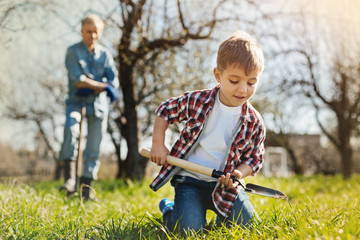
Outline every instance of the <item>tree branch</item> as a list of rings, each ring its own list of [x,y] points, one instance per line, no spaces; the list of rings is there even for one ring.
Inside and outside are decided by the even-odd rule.
[[[319,126],[322,131],[328,138],[336,147],[339,147],[340,144],[338,140],[331,134],[327,130],[321,122],[319,116],[319,107],[312,99],[313,106],[314,106],[316,111],[315,116],[317,122]]]
[[[10,14],[10,13],[16,9],[15,6],[11,6],[7,9],[6,10],[3,15],[0,19],[0,25],[1,27],[3,23]]]
[[[183,29],[186,34],[188,32],[188,28],[185,24],[182,11],[181,12],[181,7],[180,0],[177,0],[177,4],[179,17],[180,22]]]
[[[53,157],[56,160],[57,159],[56,154],[50,142],[50,141],[47,136],[46,132],[43,128],[40,120],[38,119],[34,119],[35,122],[38,127],[40,133],[46,145],[48,150],[52,153]]]

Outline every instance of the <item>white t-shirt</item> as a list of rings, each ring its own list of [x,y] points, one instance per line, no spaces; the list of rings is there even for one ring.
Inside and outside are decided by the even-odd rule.
[[[188,161],[212,168],[212,169],[221,170],[220,167],[225,157],[225,153],[227,150],[234,132],[234,128],[239,120],[241,113],[242,106],[234,107],[229,107],[221,103],[219,99],[219,91],[213,109],[209,115],[207,123],[199,140],[199,142],[196,148],[188,158]],[[206,181],[217,181],[217,179],[207,176],[182,169],[178,174],[184,176],[188,176]]]

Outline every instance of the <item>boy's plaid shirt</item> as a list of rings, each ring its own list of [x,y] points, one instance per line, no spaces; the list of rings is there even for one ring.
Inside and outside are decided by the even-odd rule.
[[[208,116],[215,103],[216,95],[219,89],[219,85],[211,90],[205,90],[188,92],[181,96],[176,98],[172,98],[161,104],[155,113],[160,117],[171,123],[185,122],[185,126],[181,133],[179,138],[175,143],[171,150],[170,155],[175,157],[187,159],[186,158],[190,150],[199,137],[200,133],[203,129],[205,120]],[[262,119],[259,113],[254,109],[250,103],[246,102],[242,108],[241,120],[242,122],[237,132],[233,143],[232,143],[225,167],[222,171],[231,173],[241,164],[247,164],[253,169],[253,176],[260,170],[264,156],[264,151],[265,127]],[[218,211],[225,217],[229,216],[237,195],[241,189],[239,188],[231,189],[222,186],[218,183],[212,195],[214,204]],[[159,173],[150,186],[155,191],[157,190],[174,176],[181,168],[165,163]]]

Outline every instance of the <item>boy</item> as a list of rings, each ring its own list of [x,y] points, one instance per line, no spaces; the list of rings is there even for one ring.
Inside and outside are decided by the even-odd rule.
[[[188,92],[178,98],[172,98],[161,104],[156,112],[157,116],[155,120],[150,158],[152,162],[163,166],[159,174],[150,186],[153,190],[157,190],[171,178],[171,182],[175,189],[175,202],[165,199],[160,202],[160,207],[165,225],[172,231],[177,225],[182,231],[192,230],[197,231],[203,229],[206,223],[206,209],[214,210],[217,215],[217,223],[223,222],[227,224],[234,222],[241,226],[247,226],[254,215],[255,211],[246,194],[229,178],[232,174],[238,179],[242,179],[250,175],[255,175],[260,169],[263,161],[264,153],[265,126],[260,115],[248,101],[254,93],[264,67],[264,61],[261,47],[256,40],[244,32],[239,31],[223,42],[218,49],[217,66],[213,71],[218,84],[214,89]],[[225,172],[226,176],[216,179],[182,169],[165,163],[165,157],[169,152],[164,143],[166,130],[170,123],[185,122],[185,126],[171,151],[170,155]]]
[[[117,101],[118,95],[117,89],[118,84],[118,80],[116,76],[116,68],[110,51],[98,43],[104,27],[103,21],[96,15],[90,14],[81,21],[81,29],[82,41],[70,46],[67,50],[65,63],[68,73],[68,97],[66,101],[66,120],[64,130],[64,140],[61,148],[59,160],[64,161],[64,176],[65,180],[60,190],[64,190],[69,193],[76,191],[75,186],[77,143],[79,132],[80,113],[82,106],[86,106],[86,115],[88,130],[86,145],[84,152],[84,156],[83,173],[80,179],[80,184],[86,185],[82,189],[82,196],[84,200],[94,199],[90,192],[90,187],[93,181],[97,179],[97,175],[100,165],[99,154],[102,137],[106,131],[109,105],[108,96],[111,102]]]

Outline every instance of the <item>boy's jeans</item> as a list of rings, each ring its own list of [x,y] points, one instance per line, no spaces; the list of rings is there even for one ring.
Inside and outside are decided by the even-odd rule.
[[[174,228],[184,230],[184,231],[191,230],[197,231],[204,229],[206,222],[206,209],[214,210],[217,214],[216,224],[219,225],[223,222],[227,225],[234,222],[241,226],[247,226],[254,215],[256,216],[255,210],[244,191],[241,191],[237,197],[233,208],[229,217],[225,218],[217,212],[213,203],[211,195],[217,182],[206,182],[189,177],[179,176],[175,176],[171,182],[175,189],[175,201],[174,210],[164,216],[164,222],[170,231],[174,231]]]

